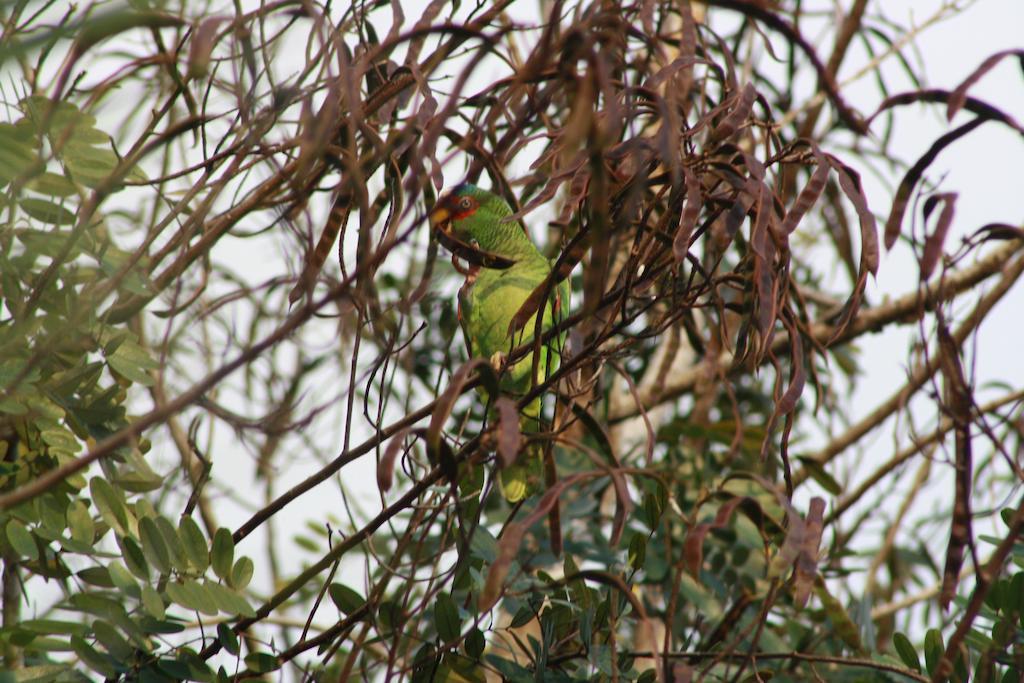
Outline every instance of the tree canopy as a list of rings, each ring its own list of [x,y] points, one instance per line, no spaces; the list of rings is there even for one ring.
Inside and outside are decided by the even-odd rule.
[[[963,21],[972,8],[942,2],[912,26],[886,15],[887,3],[711,0],[427,2],[35,2],[0,5],[3,120],[0,124],[0,533],[4,681],[226,680],[283,675],[286,680],[1018,681],[1024,672],[1022,377],[980,383],[976,371],[999,303],[1020,293],[1024,230],[1012,196],[995,222],[965,226],[956,203],[973,189],[942,182],[942,156],[993,128],[1019,146],[1024,129],[1003,102],[976,96],[979,81],[1024,65],[1024,48],[993,52],[960,81],[929,84],[914,42],[934,24]],[[468,243],[450,261],[426,218],[439,195],[463,181],[497,192],[554,267],[509,325],[524,330],[555,288],[569,286],[573,302],[558,324],[497,358],[469,358],[458,324],[457,295],[469,264],[502,264]],[[875,360],[862,351],[867,336],[900,328],[910,342],[887,350],[903,370],[869,405],[852,405]],[[510,364],[563,337],[560,366],[522,396],[501,396],[497,386]],[[509,505],[496,486],[497,472],[531,447],[544,455],[544,485],[524,501]],[[943,131],[906,158],[894,152],[896,132],[923,115],[942,122]],[[900,252],[915,270],[905,291],[875,285]],[[523,434],[516,411],[540,396],[542,428]]]

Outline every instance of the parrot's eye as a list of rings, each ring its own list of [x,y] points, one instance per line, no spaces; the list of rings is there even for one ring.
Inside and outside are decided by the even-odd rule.
[[[460,209],[465,210],[469,210],[473,208],[473,202],[472,198],[468,197],[462,197],[459,201],[458,205]]]

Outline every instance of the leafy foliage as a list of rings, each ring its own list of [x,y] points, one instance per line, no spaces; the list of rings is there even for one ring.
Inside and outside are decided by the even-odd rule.
[[[231,680],[282,671],[292,678],[451,680],[1018,680],[1023,669],[1024,507],[1020,507],[1020,387],[1005,383],[982,394],[971,373],[977,331],[1024,271],[1020,226],[987,224],[952,249],[958,192],[934,187],[928,170],[945,149],[984,125],[1024,134],[1015,119],[969,92],[991,69],[1021,51],[995,53],[958,86],[889,94],[879,64],[892,55],[921,83],[900,52],[910,33],[858,3],[833,28],[834,50],[826,59],[805,37],[824,29],[801,3],[718,2],[548,3],[526,20],[518,3],[429,3],[413,18],[401,2],[200,7],[192,3],[82,4],[56,14],[54,2],[4,9],[0,61],[18,88],[0,125],[0,552],[4,560],[0,646],[15,680]],[[543,400],[543,429],[523,434],[513,398],[498,396],[503,363],[462,353],[454,302],[461,266],[446,266],[423,218],[444,187],[465,180],[494,188],[556,265],[509,323],[522,330],[560,283],[575,291],[568,318],[547,336],[569,338],[559,369],[519,401]],[[903,325],[918,333],[906,382],[858,423],[844,423],[850,384],[865,374],[856,344],[864,334]],[[967,117],[899,171],[881,237],[866,171],[890,153],[887,127],[912,103]],[[513,507],[494,491],[497,471],[538,446],[545,453],[544,490]],[[873,430],[924,405],[933,422],[859,471],[840,464],[861,454]],[[873,61],[882,105],[864,117],[837,78],[856,38]],[[919,266],[917,291],[872,294],[882,248],[911,250]],[[501,268],[494,256],[459,243],[456,257]],[[526,338],[503,362],[513,363],[547,340]]]

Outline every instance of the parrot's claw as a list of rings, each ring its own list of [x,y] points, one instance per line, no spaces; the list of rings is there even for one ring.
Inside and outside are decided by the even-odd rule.
[[[489,360],[491,367],[497,372],[501,370],[505,363],[507,357],[505,353],[499,351],[492,354]]]

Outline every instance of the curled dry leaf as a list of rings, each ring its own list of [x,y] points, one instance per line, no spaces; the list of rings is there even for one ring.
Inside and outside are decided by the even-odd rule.
[[[751,114],[753,103],[756,99],[757,91],[751,83],[747,83],[735,98],[735,104],[726,116],[711,132],[711,140],[720,141],[733,135],[744,123]]]
[[[426,440],[428,451],[435,459],[439,452],[441,440],[441,432],[454,407],[456,401],[461,394],[470,377],[471,372],[476,368],[489,365],[485,359],[476,358],[468,361],[459,368],[453,376],[447,389],[439,396],[434,405],[426,435]]]
[[[965,550],[972,542],[970,494],[972,482],[972,456],[970,428],[972,423],[972,413],[973,401],[970,387],[965,377],[958,347],[941,316],[938,327],[939,355],[940,367],[943,374],[946,397],[946,406],[954,426],[955,454],[955,493],[949,543],[947,550],[939,604],[946,610],[955,595]]]
[[[520,450],[522,438],[519,425],[519,411],[514,401],[506,396],[500,396],[494,404],[498,415],[497,436],[497,450],[499,467],[504,468],[514,464]]]
[[[789,384],[785,392],[777,402],[775,409],[779,415],[784,415],[793,411],[802,392],[806,381],[806,371],[803,353],[803,340],[793,318],[787,314],[783,321],[787,329],[790,341],[792,370]]]
[[[808,182],[800,192],[795,201],[783,220],[781,232],[787,236],[795,231],[804,215],[818,200],[825,188],[827,181],[830,167],[820,150],[815,146],[813,150],[816,166]]]
[[[700,182],[691,170],[684,166],[683,171],[686,188],[685,198],[680,216],[679,224],[673,242],[673,256],[677,262],[681,262],[685,259],[688,252],[690,241],[696,226],[697,220],[702,206]]]
[[[990,70],[1004,58],[1015,54],[1020,60],[1024,71],[1024,49],[1010,49],[995,53],[983,61],[981,65],[973,72],[950,94],[947,105],[947,120],[951,121],[958,111],[963,107],[966,100],[968,90],[976,83]]]
[[[498,542],[498,553],[494,562],[490,565],[484,586],[479,595],[478,608],[479,612],[484,613],[494,607],[501,595],[512,563],[518,551],[527,527],[524,523],[512,522],[506,526],[502,535]]]
[[[390,490],[393,484],[395,466],[399,454],[403,452],[403,446],[410,430],[402,430],[391,439],[380,460],[377,467],[377,479],[378,487],[381,492],[385,492]]]
[[[193,32],[189,50],[188,65],[188,77],[193,78],[201,78],[206,76],[209,70],[210,60],[217,36],[217,30],[220,24],[228,20],[227,16],[215,16],[204,19]]]
[[[957,193],[940,193],[931,196],[926,200],[923,208],[924,220],[926,221],[937,203],[941,203],[943,207],[934,230],[926,238],[920,260],[920,277],[922,281],[927,281],[941,257],[945,240],[954,215],[954,209]]]
[[[695,579],[699,579],[699,572],[703,562],[703,542],[710,530],[724,528],[729,522],[735,509],[747,499],[742,497],[734,497],[720,506],[713,521],[699,524],[689,531],[684,541],[683,554],[684,564],[688,573]]]
[[[808,514],[804,523],[803,534],[798,555],[794,567],[794,602],[798,608],[804,608],[813,589],[817,572],[817,564],[823,527],[823,518],[826,505],[824,499],[815,496],[810,502]]]
[[[621,471],[613,469],[608,471],[615,489],[616,501],[610,544],[614,548],[621,540],[627,518],[634,508],[633,502],[629,493],[625,478]]]
[[[306,262],[296,284],[290,292],[288,298],[290,304],[294,304],[305,294],[313,291],[316,280],[330,253],[335,242],[347,223],[351,212],[351,196],[345,193],[337,196],[332,204],[325,226],[314,250],[308,254]]]
[[[757,329],[761,344],[760,357],[769,346],[771,330],[777,314],[776,297],[778,286],[774,268],[775,254],[775,246],[769,234],[769,224],[773,207],[770,189],[764,184],[759,182],[756,218],[751,228],[750,245],[754,255],[754,287],[756,303],[756,315]]]
[[[886,249],[891,249],[899,236],[903,218],[914,188],[920,180],[924,172],[937,157],[946,147],[984,123],[986,119],[979,116],[942,136],[931,145],[929,149],[905,174],[897,190],[884,231],[884,242]]]

